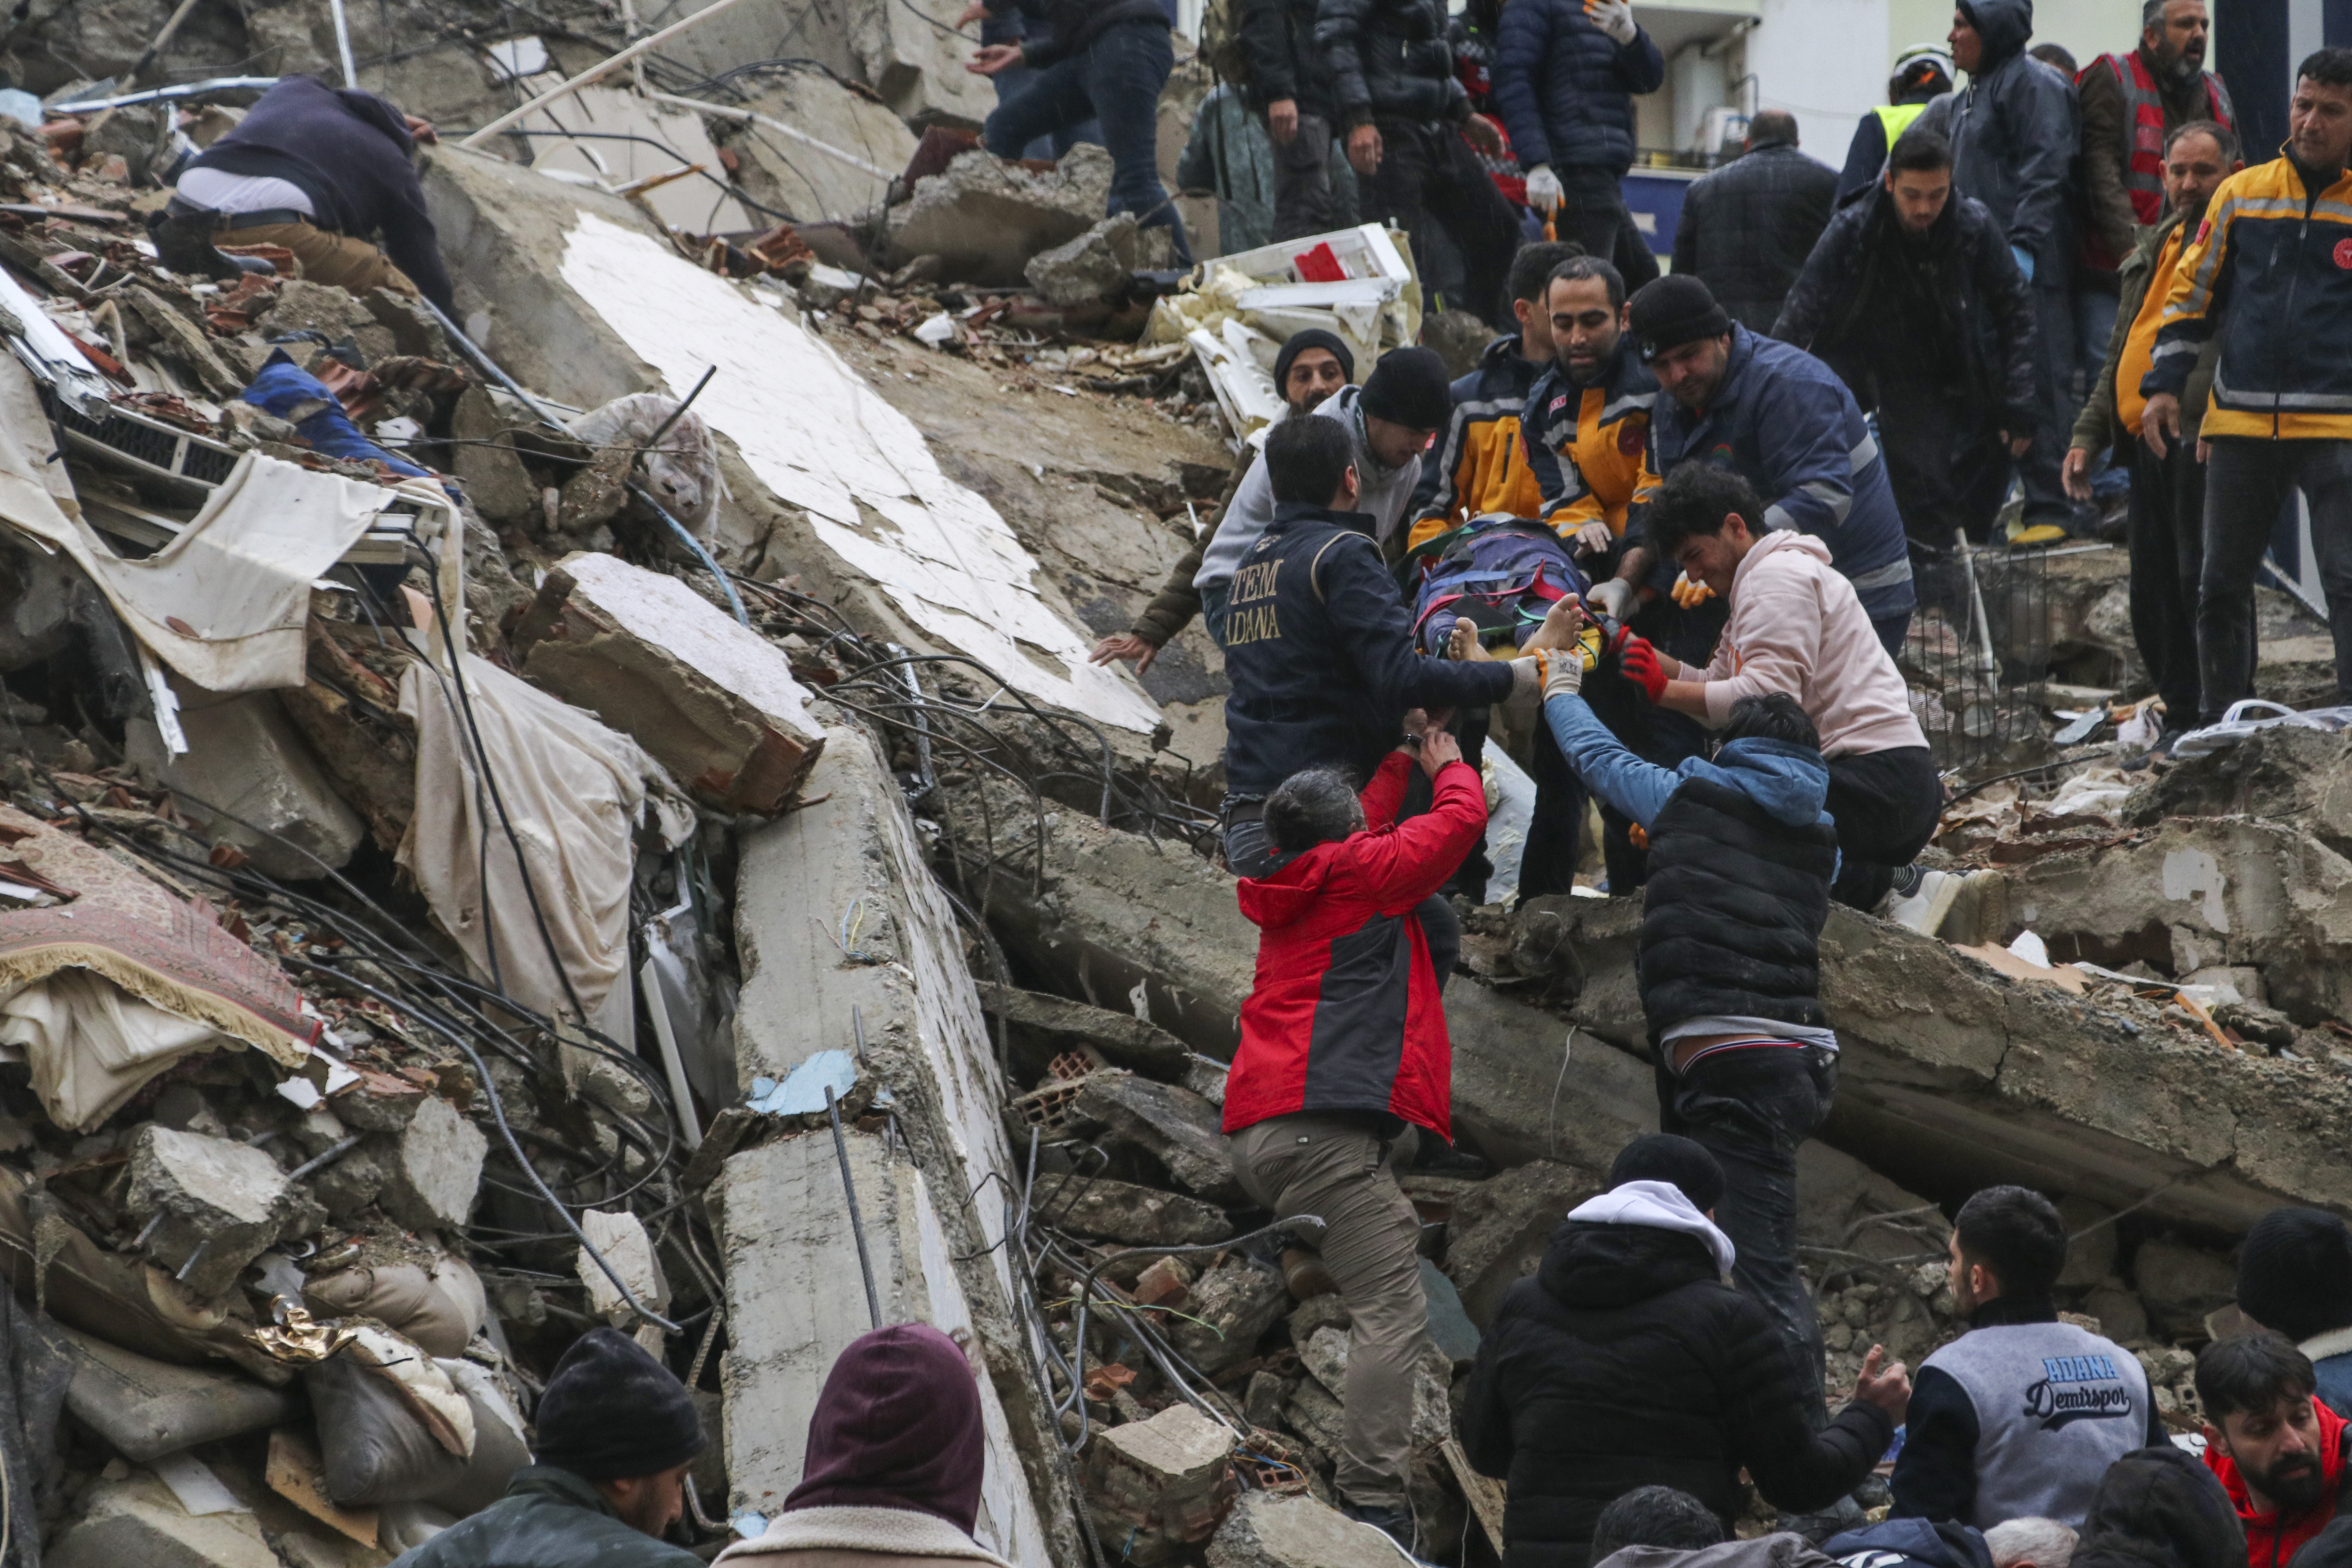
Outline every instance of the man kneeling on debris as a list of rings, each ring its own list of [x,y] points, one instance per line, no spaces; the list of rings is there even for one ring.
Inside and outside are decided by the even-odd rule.
[[[1744,1467],[1765,1500],[1788,1511],[1819,1510],[1853,1489],[1889,1447],[1911,1391],[1901,1363],[1882,1368],[1882,1348],[1872,1346],[1846,1408],[1819,1429],[1820,1402],[1802,1388],[1774,1319],[1755,1299],[1721,1282],[1735,1265],[1735,1247],[1709,1216],[1725,1195],[1725,1173],[1707,1151],[1686,1138],[1654,1133],[1628,1143],[1610,1172],[1611,1190],[1571,1211],[1553,1235],[1538,1272],[1508,1287],[1487,1326],[1462,1407],[1461,1437],[1470,1464],[1483,1474],[1507,1478],[1505,1568],[1583,1568],[1606,1505],[1637,1486],[1667,1485],[1692,1494],[1715,1512],[1727,1533],[1743,1503],[1738,1474]]]
[[[1391,750],[1360,796],[1345,775],[1326,766],[1286,779],[1265,803],[1264,827],[1273,842],[1265,870],[1239,885],[1241,910],[1262,929],[1254,987],[1241,1012],[1241,1039],[1227,1082],[1223,1121],[1233,1169],[1246,1193],[1280,1217],[1310,1214],[1325,1220],[1320,1256],[1351,1316],[1342,1443],[1335,1479],[1346,1510],[1412,1548],[1407,1494],[1415,1367],[1433,1352],[1418,1260],[1419,1218],[1396,1183],[1391,1163],[1410,1152],[1416,1126],[1450,1140],[1450,1050],[1432,947],[1415,910],[1436,894],[1486,825],[1483,784],[1452,736],[1433,728],[1418,742]],[[1431,811],[1398,825],[1395,820],[1416,755],[1434,791]],[[1268,461],[1281,466],[1288,454],[1269,444]]]
[[[241,275],[237,263],[215,247],[278,246],[291,251],[301,277],[363,296],[378,287],[424,296],[446,312],[455,312],[454,296],[412,157],[418,141],[433,141],[432,127],[372,93],[331,88],[313,77],[290,76],[272,86],[235,127],[182,169],[170,204],[150,230],[163,265],[178,273],[232,280]]]
[[[1970,1331],[1929,1356],[1921,1367],[1904,1447],[1893,1474],[1894,1516],[1957,1521],[1983,1529],[2015,1518],[2040,1517],[2079,1527],[2107,1468],[2134,1448],[2169,1440],[2141,1363],[2116,1342],[2058,1319],[2052,1293],[2067,1258],[2068,1236],[2055,1208],[2045,1196],[2018,1185],[1982,1189],[1957,1215],[1948,1245],[1948,1281],[1957,1308],[1970,1322]]]
[[[2352,1427],[2316,1396],[2312,1362],[2282,1335],[2268,1331],[2214,1342],[2198,1354],[2194,1383],[2204,1420],[2205,1461],[2225,1488],[2245,1531],[2249,1568],[2281,1568],[2337,1517]]]
[[[688,1471],[707,1443],[692,1397],[680,1381],[632,1339],[610,1328],[597,1328],[582,1336],[561,1358],[537,1405],[534,1463],[516,1472],[504,1499],[401,1556],[395,1568],[574,1568],[592,1562],[599,1568],[701,1568],[701,1558],[659,1539],[683,1514]]]
[[[1783,691],[1741,697],[1729,706],[1714,761],[1693,757],[1670,769],[1643,761],[1606,728],[1579,694],[1585,668],[1576,645],[1583,616],[1572,600],[1559,600],[1527,647],[1547,653],[1545,722],[1577,776],[1648,836],[1648,870],[1636,966],[1657,1081],[1661,1127],[1702,1143],[1729,1174],[1720,1224],[1737,1247],[1736,1282],[1768,1310],[1794,1364],[1799,1386],[1818,1402],[1822,1382],[1822,1327],[1796,1258],[1796,1152],[1825,1119],[1836,1084],[1837,1042],[1818,996],[1818,944],[1838,866],[1838,827],[1823,806],[1831,779],[1814,727],[1796,700]],[[1480,657],[1466,622],[1456,624],[1455,657]]]

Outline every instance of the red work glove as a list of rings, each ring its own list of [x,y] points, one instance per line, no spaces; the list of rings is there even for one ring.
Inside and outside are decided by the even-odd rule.
[[[1663,700],[1669,679],[1660,666],[1655,649],[1646,638],[1628,636],[1621,650],[1621,668],[1625,677],[1641,685],[1650,701],[1654,705]]]

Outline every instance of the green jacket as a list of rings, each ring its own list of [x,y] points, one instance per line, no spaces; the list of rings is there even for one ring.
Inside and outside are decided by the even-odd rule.
[[[1202,597],[1192,580],[1201,569],[1204,552],[1257,454],[1257,448],[1245,446],[1235,464],[1224,493],[1198,537],[1172,568],[1164,586],[1138,615],[1130,632],[1156,647],[1164,647],[1202,611]]]
[[[2123,429],[2118,417],[2115,382],[2130,328],[2142,308],[2159,249],[2182,218],[2172,212],[2158,224],[2137,228],[2135,247],[2118,268],[2119,307],[2101,374],[2073,429],[2071,447],[2096,452],[2137,437],[2137,431]],[[2195,442],[2218,360],[2221,337],[2219,333],[2202,346],[2180,398],[2183,439]]]
[[[392,1568],[705,1568],[696,1554],[644,1534],[621,1521],[593,1485],[569,1471],[541,1464],[517,1469],[502,1500],[397,1558]]]

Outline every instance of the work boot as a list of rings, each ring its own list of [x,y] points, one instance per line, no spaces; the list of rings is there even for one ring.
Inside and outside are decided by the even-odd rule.
[[[213,230],[208,217],[173,215],[165,211],[150,219],[149,234],[163,267],[182,276],[207,278],[223,282],[237,280],[245,271],[236,259],[218,250],[213,243]]]
[[[1413,1552],[1416,1531],[1415,1522],[1410,1510],[1406,1507],[1355,1504],[1341,1498],[1340,1510],[1345,1517],[1380,1530],[1407,1553]]]

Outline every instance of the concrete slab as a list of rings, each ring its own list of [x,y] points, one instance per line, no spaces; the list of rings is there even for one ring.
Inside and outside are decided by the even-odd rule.
[[[611,189],[697,165],[722,181],[726,177],[700,116],[689,110],[652,103],[615,86],[582,89],[521,121],[518,129],[528,133],[535,170],[596,181]],[[665,225],[696,234],[736,233],[758,226],[734,197],[698,174],[671,180],[646,192],[644,199]]]
[[[346,865],[366,832],[365,824],[329,783],[310,747],[270,692],[257,692],[183,709],[179,719],[189,750],[177,757],[169,756],[151,720],[133,720],[126,731],[126,752],[132,762],[151,768],[200,830],[241,848],[259,870],[280,879],[310,880]]]
[[[885,201],[888,181],[754,121],[730,134],[728,143],[740,159],[742,183],[757,200],[804,220],[853,218]],[[876,167],[895,172],[905,169],[918,141],[897,113],[823,73],[803,68],[782,74],[771,87],[746,100],[745,109],[793,126]]]
[[[831,1134],[816,1131],[782,1140],[730,1159],[714,1191],[721,1212],[731,1341],[721,1368],[731,1510],[773,1514],[802,1475],[808,1420],[834,1363],[846,1344],[873,1327],[863,1289],[857,1231],[851,1224],[840,1166]],[[878,1136],[853,1132],[845,1142],[884,1324],[919,1320],[950,1332],[975,1327],[927,1182],[903,1153],[891,1158]],[[988,1443],[977,1539],[1022,1568],[1047,1568],[1053,1555],[1006,1415],[989,1378],[979,1377]]]
[[[1036,172],[978,149],[959,154],[943,172],[918,183],[911,199],[889,211],[888,230],[891,257],[901,264],[921,255],[939,255],[950,280],[1020,288],[1027,283],[1024,269],[1037,254],[1076,239],[1104,219],[1113,162],[1101,147],[1080,143],[1049,171]]]

